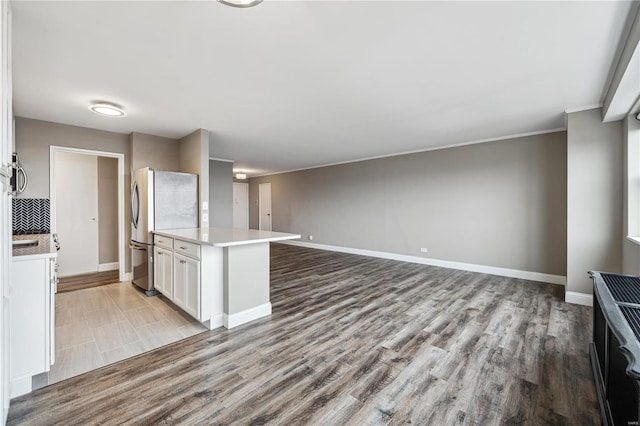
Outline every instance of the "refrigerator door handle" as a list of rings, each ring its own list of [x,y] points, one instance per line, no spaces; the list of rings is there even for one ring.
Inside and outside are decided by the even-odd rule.
[[[140,202],[138,184],[139,183],[135,182],[132,190],[131,201],[131,217],[132,223],[135,229],[138,229],[138,225],[140,210]]]

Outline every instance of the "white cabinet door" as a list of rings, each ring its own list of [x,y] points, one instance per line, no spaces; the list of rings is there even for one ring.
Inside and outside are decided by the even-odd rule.
[[[180,307],[184,309],[186,294],[186,257],[182,255],[176,253],[174,256],[174,275],[173,298],[173,302]]]
[[[51,290],[51,275],[49,259],[38,259],[23,261],[13,259],[12,268],[12,296],[10,300],[10,366],[11,396],[15,397],[30,392],[32,388],[32,376],[51,370],[51,347],[54,343],[50,328]]]
[[[175,253],[174,256],[174,297],[173,301],[186,312],[198,319],[199,319],[200,307],[200,261]]]
[[[186,274],[185,285],[186,292],[184,309],[197,319],[200,319],[200,261],[189,258],[185,258],[186,262],[185,266]]]
[[[171,251],[155,246],[154,247],[154,285],[157,290],[170,300],[173,299],[173,254]]]

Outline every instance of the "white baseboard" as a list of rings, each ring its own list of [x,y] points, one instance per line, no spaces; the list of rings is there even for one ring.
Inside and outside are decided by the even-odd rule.
[[[555,275],[490,266],[472,264],[427,258],[361,249],[350,248],[297,241],[279,241],[278,243],[305,247],[309,248],[353,254],[401,261],[441,267],[488,274],[535,281],[561,285],[566,285],[566,276]]]
[[[121,281],[131,281],[132,279],[132,274],[131,272],[127,272],[126,274],[125,272],[121,279]]]
[[[593,294],[588,294],[570,291],[565,292],[565,302],[568,303],[581,305],[588,306],[593,306]]]
[[[271,315],[272,311],[272,307],[270,302],[230,315],[226,314],[223,315],[223,324],[228,330],[235,327],[260,318]]]
[[[216,315],[212,316],[208,322],[208,328],[211,330],[221,327],[225,325],[225,319],[226,315],[224,314],[219,314],[221,315]]]
[[[20,396],[30,393],[32,390],[32,375],[26,375],[18,378],[14,378],[10,383],[10,398],[14,398]]]
[[[101,272],[115,270],[119,269],[119,262],[110,262],[112,263],[99,264],[98,267],[98,272]]]

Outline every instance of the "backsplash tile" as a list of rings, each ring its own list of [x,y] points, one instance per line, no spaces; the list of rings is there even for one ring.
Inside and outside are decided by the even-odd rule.
[[[20,198],[14,198],[12,201],[12,210],[13,234],[29,234],[50,233],[50,199]]]

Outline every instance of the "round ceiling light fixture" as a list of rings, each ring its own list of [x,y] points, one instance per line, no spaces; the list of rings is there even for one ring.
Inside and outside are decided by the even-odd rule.
[[[261,3],[264,0],[216,0],[219,2],[225,5],[238,8],[247,8],[255,6]]]
[[[96,103],[89,106],[89,109],[93,112],[102,115],[113,117],[122,117],[126,116],[126,112],[121,108],[115,105],[108,103]]]

